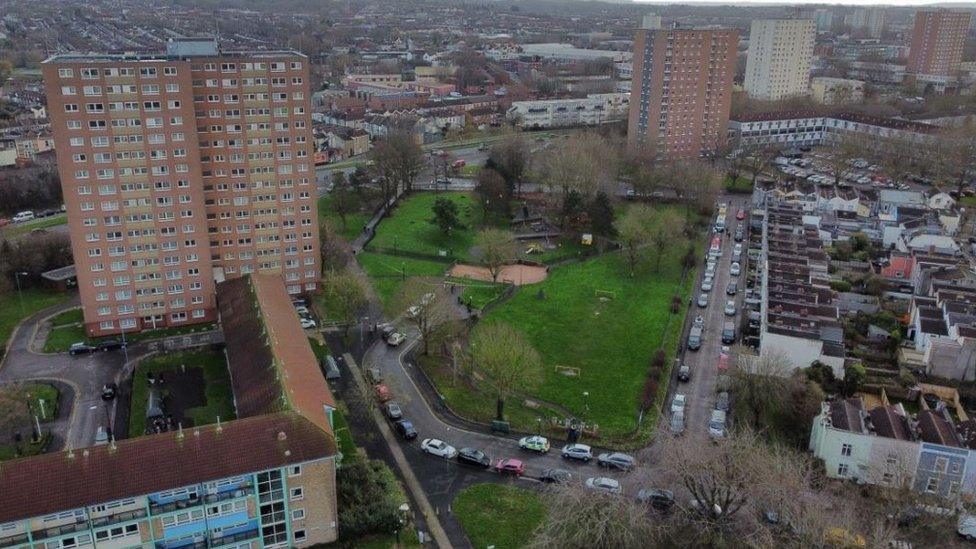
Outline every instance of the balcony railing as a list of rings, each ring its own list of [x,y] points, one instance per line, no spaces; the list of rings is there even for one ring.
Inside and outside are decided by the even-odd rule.
[[[257,528],[256,528],[226,536],[214,536],[211,542],[211,547],[216,548],[226,545],[232,544],[255,538],[259,536],[259,532]]]
[[[130,511],[122,512],[107,516],[90,519],[93,527],[99,527],[143,518],[147,515],[147,511],[144,509],[138,509]]]
[[[198,497],[184,500],[179,500],[164,504],[150,504],[150,511],[155,515],[169,512],[177,510],[190,508],[202,505],[203,499]]]
[[[204,496],[204,501],[208,504],[247,496],[251,494],[252,483],[246,483],[235,489],[215,494],[208,494]]]
[[[32,540],[35,541],[72,533],[88,529],[88,523],[86,519],[78,522],[71,524],[48,528],[44,528],[32,531]]]
[[[27,543],[29,539],[26,533],[18,534],[11,536],[0,538],[0,548],[16,546],[18,545]]]

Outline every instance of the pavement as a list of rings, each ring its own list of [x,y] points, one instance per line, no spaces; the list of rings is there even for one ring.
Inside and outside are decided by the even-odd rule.
[[[717,366],[722,347],[721,335],[725,321],[734,320],[738,331],[746,284],[746,264],[742,263],[742,275],[735,277],[730,276],[732,249],[736,245],[732,236],[738,223],[748,224],[748,218],[740,222],[734,218],[739,207],[750,210],[748,197],[727,196],[722,199],[728,203],[729,219],[726,232],[727,238],[723,236],[721,257],[717,261],[715,276],[707,307],[702,310],[697,304],[704,268],[696,281],[692,297],[695,302],[687,316],[689,325],[697,315],[703,315],[705,328],[701,348],[697,351],[688,350],[686,346],[687,337],[682,337],[683,362],[691,367],[691,379],[688,383],[674,382],[663,410],[670,410],[671,399],[676,392],[686,394],[687,402],[685,412],[687,430],[705,431],[717,398],[716,387],[720,373]],[[727,299],[726,288],[732,279],[738,280],[738,290],[735,297],[737,312],[736,318],[723,314]],[[743,261],[747,260],[748,239],[743,244]],[[736,356],[730,356],[729,363],[730,368],[735,364]],[[688,335],[687,325],[683,334]]]

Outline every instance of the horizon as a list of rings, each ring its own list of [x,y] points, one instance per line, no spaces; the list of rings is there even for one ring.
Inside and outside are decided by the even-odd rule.
[[[678,2],[674,2],[650,0],[631,0],[635,4],[658,5],[705,5],[734,7],[738,4],[779,6],[812,5],[828,8],[837,6],[848,7],[862,6],[867,7],[932,7],[943,6],[951,8],[976,10],[976,2],[945,2],[937,0],[928,1],[908,0],[903,1],[893,0],[836,0],[829,3],[817,0],[796,0],[792,2],[784,2],[777,0],[740,0],[733,2],[714,0],[685,0]]]

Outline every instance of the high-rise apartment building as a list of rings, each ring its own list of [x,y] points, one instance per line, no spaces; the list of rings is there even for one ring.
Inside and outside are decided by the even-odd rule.
[[[766,100],[776,100],[806,94],[808,86],[816,32],[815,23],[812,19],[763,19],[753,21],[751,27],[748,56],[745,72],[744,87],[750,97]]]
[[[950,76],[958,71],[962,58],[964,45],[970,24],[971,14],[965,11],[952,11],[941,9],[928,9],[916,11],[914,28],[907,67],[907,71],[912,74]]]
[[[882,8],[857,8],[851,13],[845,16],[845,25],[849,27],[851,31],[874,38],[880,38],[885,30],[886,22],[886,11]]]
[[[637,30],[634,49],[632,87],[628,125],[628,143],[633,148],[644,148],[669,157],[696,157],[719,149],[727,143],[727,130],[738,41],[738,29],[712,27],[686,28],[675,26],[668,28],[646,27]]]
[[[182,39],[168,43],[166,54],[62,54],[44,61],[43,71],[87,334],[92,336],[208,321],[215,319],[215,282],[250,273],[278,273],[284,277],[290,294],[315,290],[320,276],[308,61],[298,52],[223,52],[212,39]]]

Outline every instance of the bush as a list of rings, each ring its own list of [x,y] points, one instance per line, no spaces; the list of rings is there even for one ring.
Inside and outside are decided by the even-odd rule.
[[[356,538],[367,534],[392,533],[398,526],[399,488],[393,472],[381,461],[357,460],[343,464],[342,473],[337,479],[339,514],[339,530],[344,538]]]
[[[652,366],[663,369],[666,359],[666,354],[664,350],[659,348],[656,352],[652,360]]]
[[[675,294],[672,299],[670,310],[672,314],[677,314],[680,312],[682,305],[682,300],[683,302],[681,295]]]
[[[851,289],[851,283],[845,280],[835,280],[830,282],[830,287],[834,290],[840,292],[849,292]]]
[[[649,375],[645,381],[641,397],[641,402],[642,408],[646,410],[652,408],[655,404],[659,386],[658,379],[659,376],[655,375]]]

